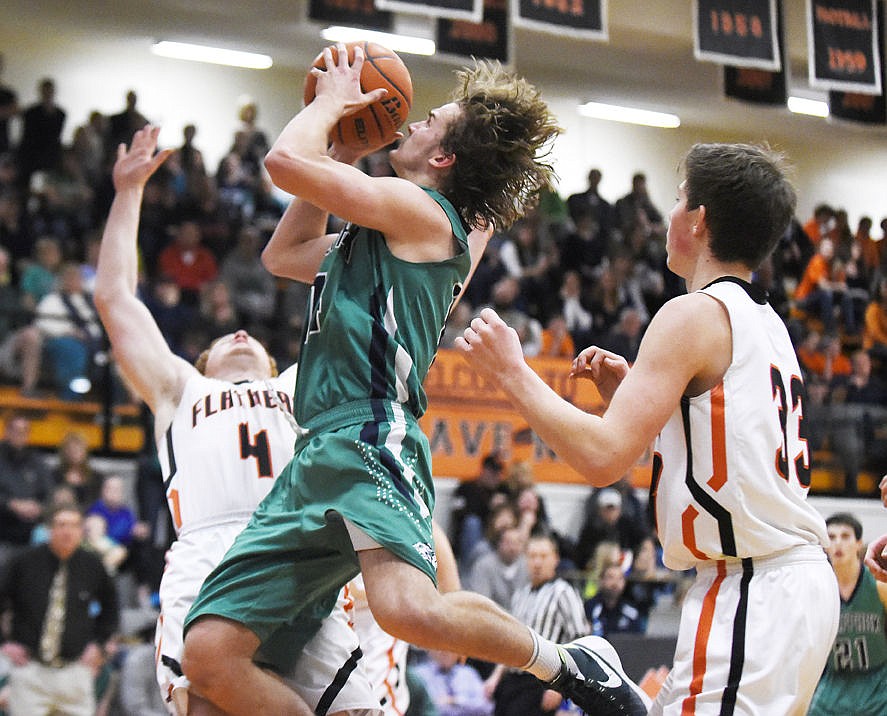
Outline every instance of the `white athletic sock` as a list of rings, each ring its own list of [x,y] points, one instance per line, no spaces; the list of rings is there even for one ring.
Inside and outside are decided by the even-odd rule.
[[[563,650],[556,644],[542,637],[531,629],[530,633],[533,639],[534,647],[533,653],[529,661],[521,668],[543,681],[548,682],[555,678],[561,669],[562,663],[566,662],[571,666],[571,670],[576,670],[575,664],[567,652]]]

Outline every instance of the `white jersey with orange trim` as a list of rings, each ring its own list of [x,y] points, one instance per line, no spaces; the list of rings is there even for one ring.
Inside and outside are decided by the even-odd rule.
[[[732,361],[720,384],[701,395],[684,399],[661,432],[656,443],[652,492],[655,501],[657,528],[667,566],[681,571],[710,560],[766,556],[800,546],[829,544],[824,519],[805,499],[810,485],[810,451],[806,442],[805,417],[805,391],[796,355],[782,320],[767,303],[765,292],[739,279],[727,278],[714,282],[701,290],[719,301],[728,313],[732,331]]]
[[[269,490],[278,474],[292,457],[295,434],[285,411],[291,412],[296,366],[273,379],[233,384],[195,374],[187,380],[170,427],[157,443],[169,505],[178,535],[168,552],[160,589],[161,608],[155,637],[157,679],[169,713],[175,715],[185,713],[189,683],[181,669],[183,622],[206,576],[217,565]],[[344,592],[333,611],[305,647],[292,673],[283,676],[316,714],[344,712],[362,716],[382,716],[366,674],[357,637],[344,608]]]
[[[188,379],[170,425],[158,442],[158,451],[168,503],[178,536],[188,531],[230,522],[245,522],[272,487],[275,478],[292,457],[295,437],[284,410],[291,414],[296,365],[276,377],[265,380],[236,383],[209,378],[196,373]]]
[[[406,676],[407,659],[409,647],[408,643],[393,637],[382,630],[370,612],[362,576],[358,575],[345,586],[346,601],[345,609],[357,634],[365,658],[364,663],[368,678],[373,686],[385,716],[403,716],[409,705],[409,694]]]

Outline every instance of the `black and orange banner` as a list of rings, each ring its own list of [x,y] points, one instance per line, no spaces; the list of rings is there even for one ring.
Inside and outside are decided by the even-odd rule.
[[[574,470],[556,456],[528,426],[524,418],[516,412],[504,394],[480,377],[456,351],[441,350],[424,383],[428,398],[428,410],[420,423],[431,444],[434,475],[470,479],[479,475],[482,458],[492,451],[499,451],[510,462],[525,461],[531,463],[536,481],[585,484],[588,478]],[[601,414],[604,406],[596,387],[588,380],[569,379],[570,361],[565,359],[535,358],[527,360],[532,368],[562,397],[586,412]],[[637,486],[649,486],[651,465],[649,453],[631,471],[632,482]]]
[[[604,41],[608,40],[608,33],[606,11],[606,3],[602,0],[512,0],[512,21],[515,26],[555,33],[565,36]]]
[[[460,59],[474,57],[481,59],[497,60],[508,65],[510,57],[510,43],[509,28],[505,0],[485,0],[482,18],[480,22],[439,18],[436,24],[436,46],[439,53],[456,57]]]
[[[483,0],[375,0],[376,7],[383,10],[398,11],[413,14],[477,22],[481,21],[483,14]]]
[[[390,31],[393,27],[393,17],[392,13],[376,9],[372,0],[309,0],[308,11],[308,18],[312,20],[366,28],[381,31]]]
[[[829,102],[830,114],[833,118],[867,124],[887,124],[887,99],[883,90],[887,76],[887,69],[882,59],[881,66],[881,83],[882,91],[880,95],[864,94],[853,92],[833,91],[829,92]],[[878,0],[877,7],[878,29],[878,47],[884,47],[884,30],[885,4],[882,0]]]
[[[724,86],[724,94],[728,97],[758,104],[784,106],[787,100],[787,90],[784,34],[781,2],[777,4],[777,36],[781,54],[781,65],[779,70],[770,71],[753,67],[740,67],[729,65],[724,66],[723,70]]]
[[[808,50],[809,82],[811,86],[822,89],[878,95],[882,93],[881,60],[878,38],[878,19],[875,0],[808,0]]]
[[[782,68],[779,35],[777,31],[779,10],[776,0],[694,0],[693,8],[694,40],[694,55],[697,60],[708,61],[739,67],[778,71]]]

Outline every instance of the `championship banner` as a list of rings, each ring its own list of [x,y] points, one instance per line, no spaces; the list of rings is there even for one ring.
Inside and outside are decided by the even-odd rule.
[[[512,0],[511,5],[512,22],[514,26],[558,34],[564,36],[603,41],[608,40],[608,30],[606,12],[607,8],[605,0]]]
[[[312,20],[381,31],[391,31],[393,27],[393,13],[377,10],[372,0],[309,0],[308,13],[308,18]]]
[[[739,67],[777,71],[781,69],[781,53],[779,45],[777,0],[694,0],[693,7],[694,42],[694,55],[697,60],[707,61]]]
[[[808,0],[807,12],[808,26],[808,50],[809,84],[816,88],[877,95],[882,93],[880,49],[878,45],[877,17],[875,0]]]
[[[831,91],[829,95],[829,102],[830,114],[832,118],[870,124],[887,124],[887,100],[883,91],[880,95],[864,94],[853,92]],[[884,12],[885,2],[879,0],[877,4],[878,38],[878,47],[884,47]],[[887,79],[887,68],[882,60],[880,71],[882,89]]]
[[[785,73],[786,63],[784,57],[785,51],[784,36],[781,5],[777,4],[777,31],[776,35],[780,49],[780,56],[781,60],[780,69],[776,71],[770,71],[752,67],[738,67],[727,65],[723,67],[724,89],[725,96],[743,101],[766,105],[785,106],[787,99],[787,85]]]
[[[475,57],[479,59],[499,60],[502,64],[507,65],[509,61],[509,30],[506,11],[505,0],[485,0],[482,19],[479,23],[441,18],[436,21],[436,46],[439,53],[465,58]]]
[[[398,11],[406,13],[459,20],[464,20],[476,23],[481,22],[483,15],[483,0],[375,0],[376,7],[383,10]]]
[[[544,444],[515,410],[502,392],[488,383],[474,371],[456,351],[440,350],[424,384],[428,399],[428,410],[419,423],[430,442],[434,476],[472,479],[479,474],[482,458],[492,451],[499,451],[508,462],[526,461],[532,466],[535,479],[540,482],[587,484],[587,477],[577,472],[562,461]],[[587,380],[576,380],[568,378],[571,363],[568,359],[536,358],[527,361],[558,394],[582,410],[596,414],[603,413],[604,404],[594,384]],[[634,486],[650,486],[652,452],[648,452],[629,472]]]

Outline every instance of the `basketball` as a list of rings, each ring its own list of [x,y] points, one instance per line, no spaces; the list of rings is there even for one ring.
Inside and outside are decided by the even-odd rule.
[[[341,119],[333,130],[335,140],[347,146],[358,150],[373,146],[380,147],[394,141],[396,133],[407,117],[411,108],[413,98],[411,77],[404,63],[395,52],[375,42],[361,41],[346,43],[349,62],[353,62],[355,46],[361,46],[366,59],[361,71],[360,81],[362,92],[368,92],[382,87],[389,91],[385,98]],[[316,78],[309,72],[304,85],[304,102],[307,106],[315,98]],[[312,67],[326,69],[321,53],[313,60]],[[332,47],[333,62],[338,60],[337,47]]]

